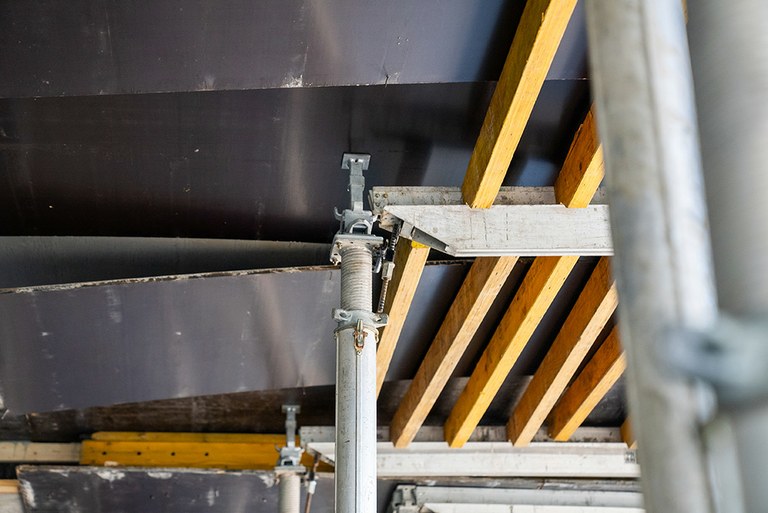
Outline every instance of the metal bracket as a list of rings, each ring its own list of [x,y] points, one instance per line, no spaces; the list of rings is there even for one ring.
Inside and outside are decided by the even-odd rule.
[[[343,233],[337,233],[334,237],[331,248],[330,259],[335,266],[341,263],[341,250],[344,246],[351,245],[363,245],[369,248],[372,252],[378,248],[383,244],[384,240],[382,237],[365,234]]]
[[[349,170],[349,182],[348,189],[350,193],[350,208],[345,210],[341,213],[335,211],[336,217],[342,222],[342,232],[352,233],[354,230],[362,228],[367,230],[366,233],[370,233],[373,223],[376,218],[371,212],[364,209],[363,200],[365,182],[363,171],[368,169],[370,161],[370,155],[366,154],[345,153],[342,158],[341,168],[344,170]]]
[[[727,408],[741,407],[768,400],[768,327],[768,319],[760,317],[752,318],[738,318],[722,315],[712,330],[702,332],[690,331],[680,331],[672,334],[667,343],[659,347],[662,359],[668,361],[677,370],[711,385],[717,396],[719,404]]]
[[[412,485],[399,485],[393,492],[391,502],[387,512],[392,513],[418,513],[420,509],[417,503],[416,492],[416,487]]]
[[[344,170],[348,170],[353,168],[353,166],[360,166],[362,171],[368,170],[369,165],[370,161],[370,154],[354,153],[344,153],[342,159],[341,168]]]
[[[363,212],[363,192],[365,188],[365,179],[362,172],[367,170],[368,166],[371,162],[371,156],[363,153],[345,153],[341,158],[341,169],[349,169],[349,188],[350,200],[349,209],[355,212]]]
[[[290,404],[286,404],[282,406],[282,412],[286,414],[286,420],[285,424],[286,432],[286,445],[278,450],[280,454],[275,469],[275,473],[303,473],[307,471],[300,463],[303,449],[295,444],[297,424],[296,416],[301,410],[300,405]]]
[[[359,321],[363,322],[364,326],[375,332],[377,329],[386,325],[388,321],[388,315],[383,313],[375,313],[366,311],[354,310],[348,311],[340,308],[332,309],[332,318],[340,324],[337,329],[345,329],[351,327],[356,327]]]

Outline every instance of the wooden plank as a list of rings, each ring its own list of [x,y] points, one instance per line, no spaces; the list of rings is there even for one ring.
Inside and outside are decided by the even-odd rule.
[[[628,416],[625,420],[620,429],[622,439],[631,450],[637,448],[637,440],[634,434],[632,427],[630,418]]]
[[[598,138],[594,106],[588,113],[573,140],[563,165],[554,186],[556,200],[567,207],[577,207],[582,208],[589,205],[604,176],[604,163],[602,147]]]
[[[41,443],[22,441],[8,441],[6,442],[0,442],[0,462],[36,462],[59,463],[70,463],[77,462],[79,458],[80,448],[80,444],[76,443]]]
[[[558,441],[567,441],[616,382],[626,369],[626,358],[621,346],[616,328],[614,328],[604,342],[552,410],[548,420],[549,433],[552,438]]]
[[[577,0],[529,0],[526,4],[498,83],[494,93],[468,167],[462,189],[464,202],[474,208],[487,208],[491,206],[498,192],[531,113],[575,6]]]
[[[531,381],[516,406],[508,423],[508,432],[510,440],[517,446],[523,446],[530,443],[574,375],[616,309],[618,302],[615,282],[612,277],[609,258],[603,257],[599,261],[557,336]]]
[[[466,442],[485,412],[545,313],[579,258],[574,256],[537,258],[533,263],[494,334],[445,424],[446,440],[451,447],[460,447]]]
[[[284,445],[286,439],[285,434],[217,433],[166,432],[96,432],[91,435],[91,439],[99,441],[148,442],[178,442],[201,443],[205,442],[218,443],[270,444],[280,446]]]
[[[248,469],[269,470],[277,464],[278,454],[275,444],[192,442],[110,441],[86,440],[82,444],[81,464],[90,465],[209,468],[234,469],[241,470]]]
[[[233,434],[173,433],[135,433],[116,432],[95,434],[95,439],[83,441],[79,461],[83,465],[134,466],[188,468],[213,468],[237,470],[272,470],[276,464],[279,456],[278,448],[285,444],[285,435]],[[312,455],[304,453],[301,462],[303,466],[311,467],[313,463]]]
[[[425,264],[429,253],[429,247],[401,237],[397,244],[394,259],[395,267],[385,302],[384,312],[389,316],[388,324],[382,328],[376,356],[377,376],[377,396],[381,390],[383,383],[414,296]]]
[[[412,441],[429,413],[478,328],[517,261],[517,257],[499,257],[495,258],[479,258],[475,260],[437,334],[393,418],[390,429],[390,435],[395,447],[405,447]]]
[[[12,479],[0,479],[0,494],[17,494],[19,491],[19,484],[18,480]],[[0,512],[3,512],[2,508],[0,508]]]
[[[540,257],[535,260],[499,327],[494,335],[444,426],[447,441],[451,446],[456,447],[463,445],[479,422],[497,391],[576,262],[576,258],[570,257]],[[584,141],[577,143],[579,137],[586,137],[591,132],[582,130],[576,134],[572,147],[579,148],[569,153],[568,166],[583,173],[591,169],[602,170],[602,166],[590,167],[598,158],[599,145],[590,145]],[[575,179],[576,188],[568,202],[568,206],[586,208],[601,182],[593,179]]]

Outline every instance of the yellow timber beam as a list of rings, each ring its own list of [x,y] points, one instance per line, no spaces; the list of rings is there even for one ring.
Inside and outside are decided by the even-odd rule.
[[[618,335],[618,330],[614,327],[609,335],[559,401],[552,411],[548,421],[549,433],[552,438],[558,441],[567,441],[621,376],[626,368],[626,358],[621,346]]]
[[[81,450],[80,465],[194,468],[213,468],[233,470],[270,470],[274,468],[279,457],[278,448],[285,444],[285,435],[180,433],[103,432],[93,434],[92,439],[83,441]],[[305,453],[302,458],[301,464],[311,468],[314,459]]]
[[[593,107],[587,114],[576,134],[554,186],[556,200],[567,207],[586,207],[591,201],[604,176],[604,163],[602,147],[599,141]]]
[[[445,385],[517,261],[517,257],[496,257],[494,258],[477,258],[473,264],[440,328],[394,416],[390,429],[390,436],[396,448],[406,447],[414,438],[443,389]]]
[[[615,283],[611,275],[610,262],[607,257],[603,257],[599,261],[557,336],[516,406],[507,425],[509,439],[517,446],[524,446],[530,443],[541,426],[577,371],[617,307],[618,301]]]
[[[467,169],[462,189],[464,202],[474,208],[489,208],[497,195],[551,65],[576,3],[576,0],[529,0],[526,4],[498,83],[494,93]]]
[[[575,256],[541,257],[535,259],[470,378],[447,420],[444,427],[446,440],[451,447],[460,447],[464,445],[477,425],[509,373],[517,359],[579,258]]]
[[[577,260],[577,257],[539,257],[533,263],[508,309],[445,424],[446,441],[453,447],[462,446],[477,425],[546,311],[551,304]],[[576,184],[572,187],[561,185],[561,201],[574,208],[583,208],[588,206],[603,177],[602,155],[595,130],[591,127],[590,112],[582,126],[575,136],[559,178],[562,184]]]
[[[385,302],[384,312],[388,314],[389,318],[387,325],[382,329],[376,355],[377,381],[377,396],[381,389],[414,296],[424,267],[429,254],[429,247],[401,237],[397,244],[394,257],[394,272]]]
[[[637,448],[637,439],[634,434],[631,423],[631,420],[628,416],[625,420],[620,429],[622,440],[626,443],[629,448],[633,449]]]

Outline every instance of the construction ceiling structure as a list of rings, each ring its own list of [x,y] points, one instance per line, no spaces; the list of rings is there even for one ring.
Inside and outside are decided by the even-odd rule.
[[[8,509],[21,500],[27,513],[62,511],[277,511],[274,467],[286,438],[284,404],[296,404],[303,465],[318,467],[313,513],[333,511],[335,349],[333,309],[339,305],[340,271],[328,261],[337,225],[333,209],[348,204],[348,171],[339,168],[343,152],[369,153],[370,208],[382,219],[373,232],[390,239],[393,224],[404,223],[394,254],[394,271],[383,308],[390,320],[380,331],[377,353],[378,510],[382,512],[642,511],[638,468],[624,394],[625,357],[616,326],[618,297],[611,269],[612,248],[602,182],[603,156],[591,100],[584,5],[578,0],[308,1],[304,0],[123,2],[114,0],[41,1],[0,4],[0,263],[0,393],[6,410],[0,421],[0,458],[6,465]]]

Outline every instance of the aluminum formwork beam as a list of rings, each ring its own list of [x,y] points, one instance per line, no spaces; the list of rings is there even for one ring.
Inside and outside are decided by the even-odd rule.
[[[521,507],[520,511],[544,511],[549,507],[554,512],[564,513],[568,511],[583,513],[594,511],[600,513],[615,511],[622,513],[642,512],[642,497],[638,492],[595,489],[569,489],[509,488],[452,487],[400,485],[394,491],[391,506],[392,513],[416,513],[425,509],[432,512],[490,512],[508,513],[516,511],[515,507]]]
[[[485,477],[490,478],[506,477],[588,479],[635,479],[641,476],[636,459],[636,450],[627,448],[625,443],[613,443],[535,442],[527,447],[514,447],[510,442],[469,442],[461,448],[451,448],[444,442],[412,442],[407,449],[395,449],[390,442],[379,442],[376,459],[379,478],[393,479]],[[311,442],[306,444],[307,450],[319,454],[327,461],[333,462],[336,457],[336,444],[332,442]]]
[[[459,188],[441,187],[376,187],[371,190],[370,198],[374,214],[380,215],[380,226],[385,229],[401,226],[400,235],[455,257],[497,256],[594,255],[613,255],[613,248],[610,235],[608,206],[602,203],[602,194],[598,194],[592,204],[585,208],[569,208],[557,203],[552,187],[512,187],[502,188],[493,206],[487,209],[474,209],[464,204]]]
[[[586,5],[593,84],[597,108],[598,126],[605,150],[606,176],[615,254],[614,265],[619,291],[620,329],[628,360],[628,395],[642,463],[646,509],[651,513],[712,512],[711,491],[699,428],[699,395],[691,380],[666,370],[659,348],[669,341],[674,329],[708,330],[716,319],[717,311],[708,235],[692,83],[684,17],[679,0],[590,0]]]

